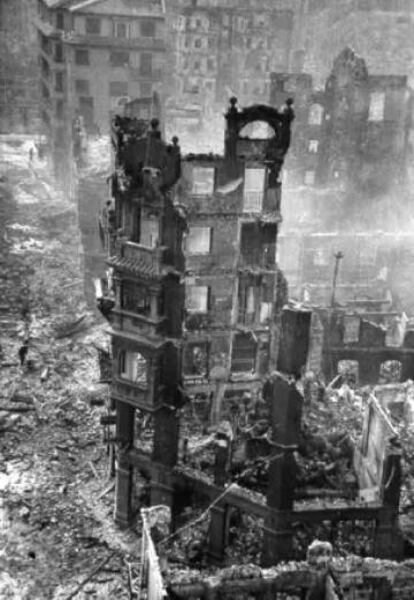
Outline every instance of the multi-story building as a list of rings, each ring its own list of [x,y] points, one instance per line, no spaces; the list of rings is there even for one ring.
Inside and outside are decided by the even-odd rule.
[[[215,115],[230,95],[237,95],[242,105],[267,101],[270,87],[270,72],[277,70],[286,70],[289,65],[292,40],[293,14],[292,10],[280,9],[274,2],[221,1],[213,3],[200,0],[193,2],[185,0],[176,0],[167,5],[170,20],[171,76],[169,81],[170,103],[178,106],[201,107],[204,114]]]
[[[227,124],[224,156],[204,155],[190,155],[183,160],[182,175],[177,191],[178,201],[185,206],[188,228],[185,240],[186,272],[186,301],[185,306],[183,374],[185,386],[200,397],[236,395],[246,392],[255,393],[269,368],[275,367],[277,358],[277,314],[284,297],[283,281],[276,265],[276,246],[280,217],[281,184],[279,180],[279,172],[290,140],[288,133],[293,114],[289,103],[282,112],[266,106],[256,106],[239,110],[234,99],[226,116]],[[269,127],[267,139],[250,139],[245,135],[253,122],[264,121]]]
[[[89,133],[109,133],[111,113],[119,112],[124,104],[138,97],[151,97],[154,91],[161,91],[165,53],[165,10],[163,0],[142,0],[132,3],[109,0],[84,1],[78,0],[39,0],[39,12],[37,22],[40,46],[42,115],[45,128],[51,140],[53,153],[62,169],[66,170],[71,141],[73,123],[79,116],[82,127]]]
[[[287,186],[333,186],[343,190],[357,191],[367,196],[374,196],[398,183],[403,182],[407,174],[409,151],[409,134],[412,127],[412,97],[409,90],[406,77],[394,75],[372,75],[368,73],[365,61],[349,48],[345,48],[335,59],[332,71],[326,82],[324,91],[313,90],[311,75],[283,73],[272,75],[271,103],[277,106],[290,95],[294,95],[297,118],[295,124],[292,149],[287,162]]]
[[[300,296],[306,286],[314,303],[329,301],[336,252],[340,251],[345,255],[341,262],[338,299],[342,301],[385,293],[384,276],[394,298],[401,297],[412,306],[403,281],[411,280],[408,269],[401,278],[403,264],[394,258],[411,245],[411,235],[406,225],[412,199],[410,190],[413,126],[412,115],[413,97],[407,84],[407,78],[399,75],[370,75],[365,61],[349,48],[345,48],[335,60],[333,68],[323,91],[314,90],[309,75],[273,74],[271,102],[277,105],[289,95],[294,94],[296,113],[292,147],[286,162],[285,183],[285,231],[280,244],[280,263],[288,278],[295,296]],[[404,235],[398,239],[397,230]]]
[[[36,0],[28,0],[24,2],[9,2],[5,0],[0,0],[0,133],[35,133],[39,130],[37,85],[38,75],[38,69],[36,57],[37,39],[33,19],[36,13]]]
[[[127,454],[134,442],[136,409],[153,416],[154,428],[152,459],[168,466],[176,462],[178,423],[176,412],[181,396],[181,340],[184,293],[182,281],[184,274],[184,256],[182,250],[182,239],[185,223],[182,211],[173,205],[170,189],[180,176],[180,148],[175,144],[169,146],[162,141],[157,120],[153,120],[151,132],[144,134],[141,122],[121,117],[114,122],[115,172],[112,181],[112,192],[115,202],[115,213],[112,221],[109,265],[113,270],[113,283],[115,290],[115,303],[111,312],[113,371],[110,391],[116,414],[118,453],[116,505],[115,517],[118,523],[127,525],[131,517],[132,471]],[[161,501],[162,487],[153,482],[152,499]]]
[[[115,202],[115,213],[110,234],[110,257],[107,262],[113,270],[111,278],[115,291],[115,300],[100,302],[111,322],[113,370],[110,394],[114,404],[118,450],[116,520],[125,525],[131,518],[133,464],[139,467],[140,455],[130,451],[141,444],[139,437],[135,441],[135,410],[152,414],[154,427],[152,461],[166,465],[162,481],[151,480],[151,502],[171,504],[173,492],[167,471],[177,462],[179,407],[183,394],[204,397],[212,407],[212,418],[217,417],[226,394],[241,396],[245,391],[253,392],[262,386],[267,373],[276,367],[281,310],[286,298],[284,283],[276,266],[276,245],[280,216],[281,185],[279,175],[289,143],[293,111],[289,101],[281,111],[262,104],[239,110],[233,97],[226,118],[227,124],[224,156],[192,155],[181,161],[177,138],[170,147],[162,141],[157,121],[152,121],[152,130],[147,134],[138,120],[119,118],[114,121],[115,171],[111,189]],[[255,121],[264,121],[271,131],[266,139],[250,139],[245,136],[246,128]]]

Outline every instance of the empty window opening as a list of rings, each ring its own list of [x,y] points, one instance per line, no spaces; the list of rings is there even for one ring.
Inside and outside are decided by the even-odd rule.
[[[188,376],[200,377],[207,378],[208,370],[208,343],[198,343],[196,344],[189,344],[185,346],[184,353],[184,374]]]
[[[208,304],[209,290],[208,286],[204,286],[188,285],[186,288],[186,308],[188,312],[193,312],[206,313],[208,310]]]
[[[140,57],[140,71],[141,75],[151,75],[152,73],[153,67],[152,54],[148,53],[142,53]]]
[[[128,311],[144,315],[150,315],[151,307],[150,295],[146,289],[141,287],[125,284],[123,287],[121,304],[122,308]]]
[[[380,367],[379,384],[399,383],[402,378],[402,362],[395,360],[389,360],[382,363]]]
[[[343,327],[344,326],[343,341],[345,344],[354,343],[359,343],[360,323],[360,315],[344,315]]]
[[[145,385],[147,384],[147,374],[148,368],[147,361],[141,353],[129,351],[122,351],[120,357],[119,373],[121,377],[132,381],[135,383],[139,383]]]
[[[269,324],[272,314],[272,303],[270,302],[262,302],[260,306],[260,323],[265,325]]]
[[[63,45],[60,43],[56,43],[55,46],[55,61],[59,63],[63,62]]]
[[[55,75],[55,90],[58,92],[63,92],[63,72],[61,71],[57,71]]]
[[[64,16],[62,12],[57,12],[56,17],[56,25],[57,29],[63,30],[64,28]]]
[[[159,220],[155,217],[144,213],[141,215],[140,228],[140,244],[150,248],[155,248],[159,243],[160,231]]]
[[[193,178],[192,193],[196,195],[203,195],[212,194],[214,190],[215,169],[210,167],[193,167]]]
[[[369,113],[368,120],[372,122],[379,122],[383,121],[384,117],[385,99],[385,92],[374,92],[370,94],[370,98]]]
[[[241,138],[258,139],[262,140],[274,138],[275,133],[273,129],[267,122],[258,120],[249,123],[242,128],[239,135]],[[257,93],[260,93],[260,89],[259,91],[256,87]]]
[[[342,360],[338,362],[337,372],[341,377],[340,383],[347,383],[349,386],[354,387],[358,384],[359,378],[359,365],[358,361],[350,360]]]
[[[191,254],[206,254],[210,253],[211,247],[211,237],[212,229],[208,227],[190,227],[189,232],[186,239],[186,251]]]
[[[238,304],[239,309],[238,312],[239,317],[238,322],[244,325],[250,325],[255,321],[256,308],[258,300],[257,296],[259,291],[259,287],[252,285],[252,281],[251,279],[246,282],[246,280],[239,283]]]
[[[88,128],[92,127],[94,123],[94,101],[93,97],[83,97],[82,95],[79,99],[79,109],[82,116],[84,120],[85,127]]]
[[[309,143],[309,148],[308,148],[310,153],[316,153],[318,152],[319,142],[318,140],[310,140]]]
[[[323,107],[319,104],[316,103],[311,105],[309,112],[309,124],[312,125],[321,125],[323,116]]]
[[[265,168],[246,168],[245,171],[244,194],[244,203],[243,208],[244,212],[260,212],[262,209],[265,179]]]
[[[255,371],[256,357],[257,344],[251,334],[240,333],[235,335],[233,342],[231,369],[233,373],[246,373]]]

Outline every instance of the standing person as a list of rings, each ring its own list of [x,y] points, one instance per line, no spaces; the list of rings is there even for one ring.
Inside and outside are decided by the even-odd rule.
[[[25,338],[22,345],[19,349],[18,353],[21,365],[22,366],[24,366],[29,348],[29,339]]]

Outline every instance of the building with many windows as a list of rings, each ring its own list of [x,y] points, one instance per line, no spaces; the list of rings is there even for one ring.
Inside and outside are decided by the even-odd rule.
[[[36,0],[28,0],[21,2],[12,2],[5,0],[0,0],[0,133],[35,133],[38,129],[38,96],[36,92],[38,76],[38,70],[36,56],[36,31],[31,25],[36,12]]]
[[[236,0],[210,2],[204,1],[174,0],[167,4],[169,27],[170,64],[168,85],[171,106],[199,106],[205,115],[214,115],[231,95],[236,95],[243,106],[256,102],[267,102],[270,88],[270,72],[289,69],[294,21],[294,11],[281,7],[281,2]]]
[[[70,151],[72,128],[75,121],[89,134],[102,134],[110,132],[110,115],[122,110],[123,105],[136,98],[152,96],[154,91],[161,92],[165,54],[165,9],[163,0],[140,0],[132,3],[118,0],[39,0],[37,27],[39,35],[41,79],[41,115],[45,130],[49,137],[58,169],[65,172]]]
[[[115,442],[118,448],[116,507],[116,520],[123,525],[129,524],[133,511],[133,466],[139,468],[144,444],[137,432],[142,414],[151,414],[153,426],[151,461],[164,465],[162,480],[151,479],[151,503],[172,505],[171,469],[177,462],[179,414],[184,395],[197,397],[211,408],[212,421],[218,419],[226,397],[241,397],[246,393],[254,394],[262,387],[267,373],[276,368],[282,306],[286,300],[285,283],[276,265],[276,245],[280,220],[281,185],[279,175],[289,145],[293,110],[289,101],[281,111],[261,104],[239,110],[233,97],[226,116],[225,156],[194,155],[181,159],[177,138],[168,146],[162,139],[158,121],[153,119],[149,133],[138,119],[119,117],[114,120],[115,173],[112,179],[111,192],[115,204],[109,232],[110,248],[108,263],[112,271],[108,285],[110,293],[100,299],[100,308],[112,324],[112,378],[110,394],[114,411],[111,422],[116,424]],[[252,139],[246,135],[254,122],[263,122],[268,129],[268,137]]]
[[[369,73],[364,59],[347,47],[335,58],[332,70],[323,90],[315,90],[310,75],[282,73],[272,75],[271,103],[278,105],[291,95],[295,97],[295,120],[292,145],[284,170],[285,195],[284,230],[279,246],[281,267],[288,277],[293,296],[303,299],[306,295],[315,303],[326,304],[330,299],[335,258],[334,254],[340,251],[345,255],[341,261],[337,298],[341,302],[364,298],[384,298],[386,290],[390,290],[399,307],[413,305],[407,289],[407,281],[411,281],[410,264],[412,252],[411,218],[413,170],[411,166],[414,134],[413,109],[414,98],[404,75]]]

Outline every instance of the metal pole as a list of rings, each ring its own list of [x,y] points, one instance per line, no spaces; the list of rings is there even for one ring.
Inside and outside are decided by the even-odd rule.
[[[338,251],[338,252],[334,254],[335,260],[335,264],[334,271],[332,288],[331,303],[331,307],[333,308],[335,304],[335,300],[336,288],[340,262],[344,255],[341,251]]]

